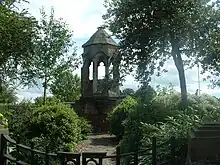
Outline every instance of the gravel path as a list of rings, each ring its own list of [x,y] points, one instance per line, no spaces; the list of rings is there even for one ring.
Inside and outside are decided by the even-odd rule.
[[[78,152],[107,152],[107,155],[111,155],[115,154],[116,150],[116,147],[118,143],[115,137],[108,134],[100,134],[98,135],[93,135],[89,136],[88,140],[85,140],[79,143],[77,149]],[[106,159],[103,161],[103,165],[115,165],[115,161],[110,159]],[[92,162],[91,165],[95,164],[93,163]],[[91,164],[89,163],[88,165],[90,165]]]

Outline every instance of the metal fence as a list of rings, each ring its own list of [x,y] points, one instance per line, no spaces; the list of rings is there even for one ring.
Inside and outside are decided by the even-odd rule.
[[[116,148],[116,154],[112,155],[107,155],[107,152],[86,152],[78,153],[66,152],[50,153],[46,151],[45,152],[34,149],[33,144],[29,147],[21,144],[12,139],[7,135],[1,134],[0,153],[0,165],[176,165],[175,154],[175,142],[174,138],[172,138],[166,142],[161,144],[157,144],[156,137],[152,138],[152,144],[147,148],[136,152],[126,153],[121,154],[120,150],[120,146]]]

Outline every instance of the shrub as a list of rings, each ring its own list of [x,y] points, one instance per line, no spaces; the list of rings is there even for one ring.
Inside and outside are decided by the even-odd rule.
[[[121,147],[121,151],[124,153],[129,152],[134,152],[140,148],[142,147],[141,140],[142,142],[143,136],[142,123],[154,124],[160,122],[164,122],[167,116],[171,116],[175,115],[176,107],[168,108],[172,102],[168,101],[171,94],[170,91],[164,89],[156,93],[150,88],[146,88],[148,89],[142,87],[138,90],[139,94],[136,96],[139,96],[140,100],[138,103],[137,107],[134,111],[130,112],[126,119],[124,123],[125,131],[124,130],[124,135],[120,143]],[[148,93],[147,89],[151,90]]]
[[[122,153],[131,152],[141,148],[148,148],[151,143],[152,136],[156,136],[158,143],[165,142],[173,136],[175,136],[177,144],[177,149],[176,153],[179,159],[185,159],[187,152],[187,134],[189,130],[198,123],[205,121],[218,121],[220,118],[220,102],[214,97],[206,95],[197,96],[195,95],[188,95],[189,105],[188,109],[182,109],[180,99],[181,101],[180,93],[176,92],[177,91],[163,89],[159,91],[154,96],[150,103],[140,102],[136,109],[130,113],[124,123],[125,128],[124,135],[120,143]],[[168,153],[171,150],[167,148]]]
[[[81,134],[82,138],[80,139],[84,140],[88,138],[88,136],[92,131],[92,125],[84,118],[80,117],[79,119],[79,123],[81,131]]]
[[[113,111],[109,114],[110,132],[110,133],[115,135],[119,138],[121,138],[123,136],[124,132],[124,128],[123,123],[128,116],[130,112],[134,111],[135,110],[138,103],[137,101],[130,96],[127,96],[117,107],[113,109]]]
[[[0,113],[0,125],[3,125],[6,129],[8,126],[8,120],[3,116],[4,115]]]
[[[78,117],[74,110],[62,104],[57,104],[53,105],[48,105],[39,107],[31,108],[31,106],[26,106],[26,108],[22,108],[18,111],[13,111],[13,117],[9,121],[9,130],[12,134],[13,138],[18,138],[17,135],[19,135],[20,143],[30,146],[30,142],[34,142],[36,148],[45,151],[46,146],[51,152],[64,151],[74,151],[76,147],[77,142],[84,138],[88,132],[89,128],[88,123],[84,120]],[[82,133],[86,133],[83,136]]]
[[[185,160],[187,153],[187,139],[188,131],[197,124],[206,121],[218,121],[220,118],[220,113],[219,109],[220,103],[217,99],[211,96],[206,95],[198,96],[194,95],[190,95],[188,96],[189,100],[189,106],[187,109],[183,110],[177,110],[175,111],[175,115],[169,116],[167,116],[165,121],[162,122],[155,125],[156,124],[143,123],[141,128],[143,137],[142,136],[141,142],[141,146],[145,147],[149,145],[152,137],[156,135],[158,143],[164,142],[168,140],[173,136],[175,137],[176,141],[176,155],[180,162]],[[179,105],[175,105],[174,107],[178,106]],[[167,154],[169,153],[165,153],[163,154]]]
[[[46,97],[46,105],[54,105],[60,103],[60,100],[53,96],[49,96],[51,97]],[[38,97],[33,101],[35,101],[35,105],[38,106],[43,106],[44,104],[44,98],[42,97]]]

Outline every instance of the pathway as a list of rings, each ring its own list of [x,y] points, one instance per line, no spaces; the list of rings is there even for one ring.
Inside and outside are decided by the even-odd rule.
[[[108,134],[99,134],[97,135],[93,135],[89,136],[88,140],[85,140],[79,143],[77,149],[78,152],[107,152],[107,155],[111,155],[115,154],[116,150],[116,147],[118,143],[115,137]],[[104,159],[103,165],[114,165],[115,163],[116,162],[110,159],[106,159],[105,161]]]

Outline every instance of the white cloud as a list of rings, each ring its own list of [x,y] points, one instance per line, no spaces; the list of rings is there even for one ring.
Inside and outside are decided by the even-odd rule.
[[[99,26],[103,23],[102,16],[105,12],[105,8],[103,7],[104,1],[105,0],[82,0],[78,1],[68,0],[32,0],[28,5],[27,3],[23,5],[24,8],[28,8],[31,14],[38,18],[40,17],[39,10],[43,5],[48,14],[50,12],[50,8],[53,7],[55,11],[55,16],[58,18],[62,18],[69,24],[71,29],[73,29],[75,38],[82,38],[91,36],[97,28]]]
[[[37,18],[40,18],[39,10],[43,5],[48,14],[49,14],[51,6],[55,9],[55,15],[57,18],[61,18],[68,23],[70,27],[74,32],[74,41],[76,42],[77,50],[78,55],[81,55],[82,51],[81,45],[86,42],[89,38],[97,29],[103,23],[102,16],[105,12],[105,9],[103,5],[104,0],[82,0],[78,1],[68,0],[31,0],[30,4],[24,4],[23,7],[25,8],[29,8],[30,13]],[[172,60],[171,60],[166,63],[165,68],[169,70],[169,72],[164,74],[160,77],[153,76],[152,86],[160,85],[167,86],[171,83],[173,84],[174,88],[180,91],[179,83],[179,79],[177,71]],[[186,71],[187,86],[189,92],[194,93],[198,87],[197,72],[197,67]],[[26,89],[19,92],[19,96],[22,98],[32,98],[43,95],[42,89],[40,90],[31,89],[29,90]],[[123,88],[132,88],[137,89],[138,83],[134,81],[134,79],[130,74],[126,79]],[[201,81],[201,88],[202,92],[218,96],[217,95],[220,93],[220,90],[213,90],[207,88],[207,83]],[[80,68],[74,72],[80,75]]]

